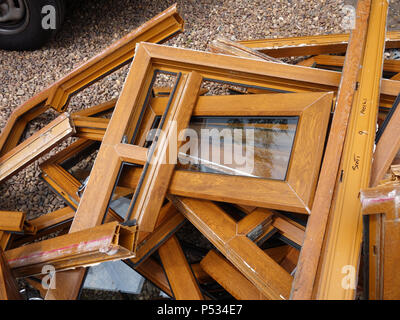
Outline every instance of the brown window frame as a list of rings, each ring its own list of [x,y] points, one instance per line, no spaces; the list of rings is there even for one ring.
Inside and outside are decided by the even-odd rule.
[[[205,80],[218,81],[230,84],[237,83],[245,87],[268,88],[290,91],[335,91],[340,79],[335,72],[322,71],[329,77],[321,77],[321,70],[316,70],[267,62],[163,46],[146,43],[141,43],[137,46],[134,59],[123,90],[119,98],[106,132],[87,185],[76,213],[70,232],[86,229],[102,223],[116,181],[120,172],[121,163],[126,162],[142,165],[147,161],[147,148],[121,143],[125,141],[131,141],[135,128],[139,126],[141,112],[146,100],[147,92],[146,88],[150,88],[155,70],[160,70],[176,74],[180,73],[185,76],[192,72],[196,72]],[[267,203],[263,198],[271,183],[258,183],[257,194],[247,194],[241,204],[258,206],[262,204],[271,207],[271,203]],[[197,173],[174,170],[167,192],[182,191],[187,187],[186,177]],[[273,207],[298,212],[307,213],[307,204],[303,203],[296,194],[290,193],[291,199]],[[330,110],[333,92],[315,93],[313,94],[324,95],[329,102],[328,110]],[[304,157],[315,153],[315,145],[310,149],[303,150]],[[322,137],[315,135],[321,144],[321,158],[324,141]],[[274,193],[274,199],[281,197],[282,193]],[[326,112],[326,126],[329,118],[329,112]],[[212,192],[218,191],[214,183]],[[208,180],[204,187],[210,189]],[[230,197],[221,201],[232,201]],[[315,167],[319,168],[320,158]],[[241,186],[237,184],[235,190]],[[300,125],[304,122],[301,118]],[[317,176],[319,170],[315,170]]]
[[[218,113],[215,109],[206,104],[203,111],[199,106],[201,99],[207,100],[212,97],[200,97],[192,115],[206,114],[211,115],[263,115],[267,116],[280,115],[290,115],[299,117],[298,131],[296,135],[293,155],[296,159],[291,162],[286,182],[240,177],[213,175],[211,182],[207,174],[192,172],[175,171],[168,192],[177,195],[194,197],[290,211],[302,213],[308,213],[311,204],[320,166],[333,93],[329,92],[291,94],[285,96],[287,103],[279,109],[273,106],[257,111],[243,111],[241,106],[230,103],[229,110],[225,109]],[[261,85],[263,81],[259,74],[255,76],[255,67],[265,67],[264,62],[250,60],[224,56],[224,60],[210,64],[210,59],[217,59],[218,55],[143,43],[138,46],[135,58],[124,88],[119,99],[106,133],[87,188],[93,190],[79,208],[83,211],[89,210],[93,214],[82,215],[83,220],[90,219],[91,215],[96,219],[95,224],[101,223],[123,161],[141,165],[147,161],[147,148],[122,143],[122,141],[132,141],[136,128],[140,127],[144,107],[148,99],[148,89],[153,82],[155,71],[181,73],[183,78],[190,72],[200,73],[204,80],[229,82],[248,86]],[[273,95],[257,95],[235,96],[235,100],[262,99],[276,104],[284,97],[278,93]],[[234,197],[231,188],[246,185],[243,194]],[[97,187],[91,188],[92,182],[101,177],[102,183],[102,191]],[[176,58],[184,55],[170,52],[177,50],[187,54],[183,62]],[[265,74],[264,85],[270,86],[273,81]],[[153,112],[158,113],[157,105],[152,100]],[[227,65],[230,59],[235,59],[236,66]],[[107,166],[106,175],[100,167]],[[77,225],[81,219],[79,214],[75,222]],[[219,99],[229,99],[229,97],[213,97]],[[267,74],[275,72],[261,70]],[[285,77],[282,73],[274,77]],[[161,100],[170,98],[153,98]],[[308,162],[311,166],[304,168]],[[181,86],[177,91],[183,91]],[[198,188],[202,183],[204,187]],[[251,187],[246,186],[249,182]]]

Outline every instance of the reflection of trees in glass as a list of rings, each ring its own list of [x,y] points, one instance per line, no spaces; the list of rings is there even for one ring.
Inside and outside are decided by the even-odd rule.
[[[242,144],[242,157],[246,156],[246,146],[254,148],[254,169],[253,174],[260,177],[284,180],[290,158],[290,154],[294,139],[296,125],[297,127],[298,117],[193,117],[191,122],[190,127],[198,132],[200,139],[200,129],[211,129],[215,128],[219,130],[228,128],[232,130],[232,137],[236,138],[233,133],[235,129],[242,129],[241,141],[237,141],[233,140],[233,143]],[[206,165],[194,165],[197,167],[189,166],[189,170],[198,170],[204,172],[214,172],[215,170],[207,167]],[[248,145],[248,141],[246,141],[246,130],[250,129],[254,130],[254,145]],[[223,148],[225,141],[221,136],[221,148]]]
[[[254,174],[263,177],[268,177],[276,179],[284,179],[290,157],[290,153],[294,138],[295,132],[294,128],[297,125],[298,117],[261,117],[256,118],[246,117],[232,118],[227,121],[227,126],[246,129],[255,128],[254,136],[255,160],[255,170]],[[259,126],[263,124],[267,126]]]

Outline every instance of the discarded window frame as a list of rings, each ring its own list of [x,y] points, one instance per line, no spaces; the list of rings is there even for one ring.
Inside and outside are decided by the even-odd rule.
[[[0,155],[3,155],[18,145],[21,136],[28,122],[40,115],[51,107],[59,112],[64,111],[71,96],[91,84],[101,79],[109,73],[114,71],[123,66],[131,60],[135,53],[135,45],[141,41],[162,43],[183,30],[183,20],[179,15],[175,4],[169,8],[130,33],[102,52],[83,64],[61,79],[23,104],[14,111],[2,132],[0,139],[0,147],[1,151]]]
[[[249,236],[249,234],[261,225],[264,229],[272,220],[273,213],[265,209],[260,209],[254,211],[244,218],[237,222],[219,207],[210,201],[172,196],[167,196],[186,218],[237,268],[242,272],[244,276],[256,286],[267,298],[280,300],[289,298],[292,281],[292,276],[255,244]]]
[[[370,233],[368,241],[369,270],[368,283],[365,287],[369,291],[367,297],[373,300],[396,300],[400,298],[400,278],[397,271],[399,258],[400,230],[398,221],[399,210],[397,202],[400,190],[398,183],[392,183],[368,189],[361,190],[361,195],[362,211],[363,215],[370,215],[377,216],[376,225],[371,230],[376,231]]]

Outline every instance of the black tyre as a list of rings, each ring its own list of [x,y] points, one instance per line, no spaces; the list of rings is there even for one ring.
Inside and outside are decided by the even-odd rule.
[[[64,17],[65,5],[63,0],[0,0],[0,49],[13,50],[31,50],[38,49],[53,37],[60,28]]]

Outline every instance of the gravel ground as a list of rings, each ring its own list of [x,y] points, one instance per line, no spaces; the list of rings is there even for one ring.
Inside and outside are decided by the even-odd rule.
[[[112,43],[174,3],[174,1],[85,0],[87,1],[69,1],[63,29],[51,43],[39,50],[32,52],[14,52],[0,51],[0,128],[3,128],[11,112],[19,105]],[[178,2],[178,8],[185,21],[185,32],[169,41],[167,45],[205,50],[209,42],[219,36],[235,40],[339,33],[344,31],[341,26],[343,15],[342,9],[345,4],[354,4],[355,0],[306,0],[246,1],[187,0]],[[29,217],[32,218],[64,206],[63,202],[49,190],[45,183],[40,180],[38,166],[44,159],[36,162],[0,186],[1,199],[0,206],[1,210],[18,210],[27,211]],[[102,102],[118,96],[125,78],[128,66],[74,96],[70,103],[71,109],[75,110]],[[400,4],[396,1],[391,4],[389,23],[390,29],[400,29]],[[29,127],[26,133],[26,137],[54,118],[55,114],[50,111]],[[142,293],[134,299],[145,299],[158,297],[158,291],[147,282]],[[85,292],[84,298],[95,299],[100,298],[123,299],[127,296],[92,294]],[[71,139],[62,144],[66,146],[70,143]]]

